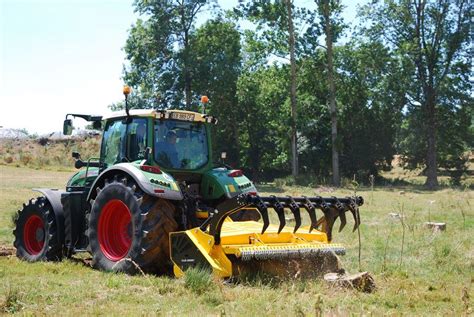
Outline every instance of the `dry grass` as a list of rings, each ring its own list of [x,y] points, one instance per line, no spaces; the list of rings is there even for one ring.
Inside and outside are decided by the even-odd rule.
[[[100,140],[98,137],[92,137],[90,138],[82,138],[63,140],[31,139],[22,140],[6,139],[0,139],[0,165],[14,166],[18,167],[25,166],[32,168],[53,169],[71,170],[74,162],[71,156],[72,151],[80,152],[83,158],[96,157],[99,152]]]
[[[473,312],[474,284],[474,191],[448,189],[432,192],[407,187],[377,188],[359,188],[357,192],[367,199],[362,209],[361,241],[362,245],[361,269],[370,271],[375,277],[378,289],[372,294],[331,288],[319,280],[302,280],[270,281],[258,278],[240,284],[224,283],[206,276],[204,272],[191,272],[185,279],[151,276],[131,276],[98,272],[78,261],[67,260],[60,263],[25,263],[13,257],[0,257],[0,311],[27,314],[86,315],[93,314],[122,315],[152,314],[179,315],[351,315],[469,315]],[[11,216],[28,198],[35,196],[30,187],[63,187],[71,172],[40,171],[27,168],[0,166],[0,244],[12,245]],[[358,270],[357,234],[351,232],[351,221],[348,221],[347,229],[335,236],[335,242],[346,243],[347,255],[341,259],[345,267],[352,273]],[[265,186],[260,189],[264,193],[303,195],[346,196],[352,194],[352,189],[337,190],[302,187],[279,187]],[[447,232],[433,233],[421,225],[430,218],[434,221],[447,222]],[[389,217],[389,213],[402,213],[405,217],[402,224],[400,219]],[[405,240],[402,245],[402,235],[405,230]],[[400,253],[403,246],[403,261]]]

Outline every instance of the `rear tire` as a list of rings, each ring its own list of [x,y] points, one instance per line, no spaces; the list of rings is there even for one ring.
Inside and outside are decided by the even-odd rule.
[[[169,233],[178,230],[178,225],[174,217],[175,206],[168,201],[148,196],[137,189],[135,185],[129,186],[124,178],[122,182],[114,181],[110,183],[106,182],[103,188],[99,189],[95,201],[91,202],[92,207],[89,217],[89,227],[88,232],[89,244],[93,259],[92,263],[95,268],[107,271],[117,271],[132,274],[140,270],[151,273],[167,273],[171,267],[171,262],[169,258]]]
[[[22,210],[18,211],[14,221],[15,227],[13,233],[15,237],[14,244],[16,251],[17,258],[31,262],[42,261],[58,261],[62,259],[62,245],[59,241],[57,233],[56,219],[50,203],[45,197],[37,197],[39,198],[29,200],[28,204],[24,204]]]

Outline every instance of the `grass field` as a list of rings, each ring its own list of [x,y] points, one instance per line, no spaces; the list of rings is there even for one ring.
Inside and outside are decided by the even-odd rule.
[[[340,234],[335,233],[335,241],[346,244],[348,254],[341,258],[345,268],[352,273],[361,270],[372,272],[378,288],[373,294],[332,288],[320,280],[255,280],[239,283],[225,283],[200,272],[192,272],[182,279],[152,276],[132,276],[99,272],[91,269],[77,260],[66,260],[60,263],[25,263],[12,256],[0,257],[0,313],[76,315],[104,314],[117,315],[155,314],[170,315],[379,315],[468,315],[473,313],[474,283],[474,191],[447,189],[433,192],[423,191],[417,187],[357,188],[358,194],[364,196],[366,203],[361,209],[361,262],[359,268],[357,232],[351,233],[352,222]],[[0,246],[12,246],[12,215],[29,198],[34,196],[33,187],[63,188],[71,172],[44,171],[0,165]],[[345,196],[352,194],[351,188],[330,192],[304,187],[288,187],[278,188],[268,185],[259,188],[262,193],[302,195]],[[422,226],[427,220],[447,222],[446,232],[434,233]],[[391,217],[388,213],[397,213],[403,216],[403,225],[400,219]]]

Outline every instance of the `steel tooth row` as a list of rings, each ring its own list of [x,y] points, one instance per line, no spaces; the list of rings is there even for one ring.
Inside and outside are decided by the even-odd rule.
[[[257,250],[250,248],[246,250],[241,250],[240,254],[240,258],[242,261],[261,260],[288,259],[298,259],[318,256],[330,253],[333,253],[337,255],[345,255],[345,248],[338,246],[339,247],[318,248],[314,248],[288,249],[279,249]]]
[[[298,230],[301,225],[301,214],[300,209],[303,208],[309,215],[311,222],[309,232],[318,227],[325,219],[326,223],[326,232],[330,241],[332,238],[332,230],[334,223],[338,217],[341,219],[340,231],[344,228],[347,222],[345,212],[350,211],[354,219],[354,223],[353,232],[357,229],[360,224],[360,215],[358,207],[363,204],[363,197],[353,197],[339,198],[335,197],[325,198],[319,196],[315,197],[294,197],[290,196],[282,197],[277,197],[273,195],[268,197],[254,196],[247,196],[247,203],[258,209],[262,217],[263,222],[262,235],[266,231],[270,223],[268,212],[269,208],[273,209],[277,214],[280,224],[277,232],[280,233],[286,224],[284,212],[285,208],[289,209],[294,216],[295,221],[294,232]],[[322,211],[324,218],[322,217],[318,220],[316,213],[316,208]]]

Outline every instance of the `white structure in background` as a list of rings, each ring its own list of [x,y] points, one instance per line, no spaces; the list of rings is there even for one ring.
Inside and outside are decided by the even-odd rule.
[[[74,130],[71,136],[63,134],[62,131],[58,131],[50,133],[44,134],[34,137],[29,135],[25,130],[8,128],[0,128],[0,139],[16,139],[39,138],[45,138],[53,140],[58,140],[76,138],[83,138],[97,136],[101,134],[101,132],[97,130],[85,129],[80,129]]]
[[[1,127],[3,128],[0,128],[0,139],[25,139],[29,137],[27,132],[23,130],[17,129],[5,128]]]
[[[97,130],[85,129],[74,129],[72,135],[65,135],[60,131],[50,133],[42,135],[40,137],[49,139],[54,140],[68,139],[75,138],[83,138],[100,135],[102,133],[101,132]]]

